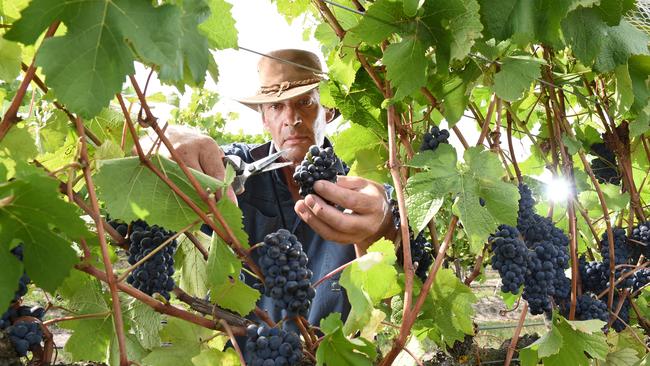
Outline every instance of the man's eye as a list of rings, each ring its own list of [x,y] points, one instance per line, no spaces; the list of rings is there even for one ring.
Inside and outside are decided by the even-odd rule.
[[[306,106],[311,106],[313,104],[313,100],[310,98],[306,99],[301,100],[301,105]]]
[[[271,107],[271,109],[275,110],[279,110],[281,107],[281,105],[279,104],[272,104]]]

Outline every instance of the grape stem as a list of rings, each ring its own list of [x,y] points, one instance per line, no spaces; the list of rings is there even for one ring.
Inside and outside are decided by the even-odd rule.
[[[107,317],[111,315],[111,311],[107,311],[103,312],[86,314],[71,316],[67,316],[48,320],[43,322],[43,325],[47,325],[46,326],[60,322],[70,321],[74,320],[85,319],[99,318],[103,318]]]
[[[206,261],[208,260],[208,252],[205,248],[196,237],[195,235],[190,232],[186,232],[185,235],[195,247],[203,256]]]
[[[509,345],[504,364],[504,366],[509,366],[514,354],[520,335],[522,329],[528,312],[528,305],[525,301],[521,310],[521,314],[516,328],[513,336]]]
[[[246,363],[243,354],[241,350],[230,326],[225,320],[221,319],[220,318],[219,322],[225,330],[228,335],[233,346],[239,357],[241,364],[242,365],[246,365]]]
[[[83,172],[90,201],[92,210],[91,215],[95,223],[101,251],[102,259],[107,276],[107,281],[111,295],[115,329],[118,343],[120,366],[129,366],[126,344],[120,301],[116,281],[114,273],[102,222],[98,201],[92,177],[91,167],[86,144],[84,130],[82,120],[78,117],[75,121],[77,129],[78,135],[81,136],[80,143],[81,147],[80,152],[80,162],[83,168]]]

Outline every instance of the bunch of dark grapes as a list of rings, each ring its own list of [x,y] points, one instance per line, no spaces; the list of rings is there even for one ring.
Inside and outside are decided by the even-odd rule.
[[[632,258],[634,262],[638,261],[640,255],[643,255],[646,259],[650,259],[650,221],[642,222],[632,229],[633,251]]]
[[[423,231],[418,234],[415,238],[409,227],[410,239],[411,259],[415,269],[415,273],[424,283],[428,275],[429,268],[434,260],[434,253],[432,244],[427,239]],[[403,264],[403,251],[398,249],[397,254],[398,262]],[[398,214],[393,216],[394,220],[399,224],[399,218]]]
[[[169,292],[173,290],[175,284],[172,276],[174,272],[174,261],[173,257],[177,244],[176,240],[173,240],[139,266],[127,277],[127,282],[141,291],[150,295],[158,293],[166,299],[170,299]],[[138,262],[149,254],[175,234],[156,225],[150,226],[144,221],[139,220],[132,223],[132,231],[129,237],[130,243],[128,262],[132,265]]]
[[[298,364],[302,357],[302,347],[300,339],[296,333],[290,332],[276,328],[272,328],[265,326],[249,325],[247,328],[247,338],[245,346],[246,354],[246,364],[253,366],[285,366]]]
[[[618,173],[615,154],[610,150],[606,146],[604,143],[596,143],[591,146],[591,153],[597,157],[591,160],[591,168],[599,182],[600,183],[609,183],[619,185],[621,180],[620,174]]]
[[[582,286],[582,290],[595,293],[599,293],[606,289],[609,281],[609,267],[604,265],[604,263],[596,261],[587,262],[584,256],[581,255],[579,269]]]
[[[424,136],[422,145],[420,147],[420,151],[428,150],[435,151],[439,145],[444,143],[448,143],[448,139],[450,135],[449,131],[445,129],[440,129],[436,126],[432,126],[430,131],[425,133]]]
[[[613,228],[614,242],[614,251],[615,265],[626,264],[630,258],[631,255],[631,251],[627,241],[625,230],[620,228]],[[600,242],[600,250],[605,266],[609,267],[610,259],[608,235],[606,230]]]
[[[326,180],[335,183],[337,179],[336,161],[338,160],[331,147],[321,148],[312,144],[305,158],[299,166],[297,165],[293,178],[300,186],[299,194],[303,197],[314,192],[313,185],[317,180]]]
[[[632,291],[635,292],[650,283],[650,268],[644,268],[637,270],[631,278],[632,286]]]
[[[569,262],[568,247],[569,240],[562,230],[558,229],[550,219],[537,215],[534,209],[535,203],[530,190],[525,184],[519,184],[520,197],[517,224],[517,228],[523,237],[525,244],[528,249],[528,270],[524,280],[524,287],[523,298],[527,300],[532,314],[551,313],[552,307],[551,296],[566,292],[566,282],[563,270],[568,267]]]
[[[122,237],[126,237],[128,232],[128,224],[123,221],[116,219],[109,219],[107,222],[110,226],[116,230]]]
[[[311,286],[312,271],[307,268],[308,256],[303,252],[301,243],[287,230],[281,229],[265,236],[263,244],[258,248],[259,262],[262,272],[265,276],[264,291],[265,295],[271,297],[278,308],[286,310],[289,317],[298,315],[307,316],[312,300],[315,296],[315,291]]]
[[[576,309],[576,320],[585,320],[598,319],[607,322],[609,319],[609,315],[606,303],[586,293],[577,298]],[[568,311],[564,315],[564,316],[568,316]]]
[[[506,225],[500,225],[497,232],[489,238],[493,255],[491,259],[491,266],[498,271],[502,281],[501,291],[517,294],[524,281],[525,276],[527,272],[528,250],[521,238],[519,232],[516,228]]]
[[[42,307],[21,306],[16,308],[12,306],[5,313],[0,320],[0,329],[5,329],[16,352],[20,356],[26,356],[28,351],[34,347],[41,344],[43,337],[43,333],[39,323],[24,317],[30,317],[42,321],[45,311]]]

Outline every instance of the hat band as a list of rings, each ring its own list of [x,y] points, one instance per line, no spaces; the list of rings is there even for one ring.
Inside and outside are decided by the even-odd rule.
[[[307,85],[317,83],[324,79],[319,77],[301,80],[293,81],[284,81],[278,84],[274,84],[270,86],[262,86],[259,91],[259,94],[271,94],[276,93],[276,97],[280,97],[284,91],[288,90],[295,87]]]

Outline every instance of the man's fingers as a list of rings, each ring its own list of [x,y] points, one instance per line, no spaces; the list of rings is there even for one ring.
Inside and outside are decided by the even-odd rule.
[[[351,189],[345,188],[325,180],[320,180],[314,183],[314,189],[317,194],[324,199],[334,203],[358,213],[367,213],[372,212],[375,208],[376,202],[365,194]]]
[[[334,207],[328,204],[322,199],[316,195],[308,195],[304,200],[306,204],[316,216],[319,219],[330,226],[335,228],[339,231],[352,234],[359,234],[359,228],[365,228],[368,226],[360,216],[343,213]]]
[[[294,209],[300,218],[306,223],[322,237],[327,240],[333,240],[337,241],[342,239],[335,237],[336,230],[318,218],[310,209],[305,203],[304,200],[300,200],[295,203]]]
[[[368,181],[365,179],[360,177],[346,176],[337,176],[337,184],[338,186],[354,190],[358,190],[368,185]]]

